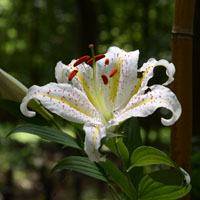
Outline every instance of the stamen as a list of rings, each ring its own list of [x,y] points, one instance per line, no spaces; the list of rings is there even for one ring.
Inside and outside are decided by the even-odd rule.
[[[74,63],[74,67],[75,67],[80,64],[89,60],[90,58],[90,56],[84,56],[80,58]]]
[[[104,54],[101,54],[97,55],[94,57],[95,61],[95,62],[105,57],[105,55]],[[93,58],[90,58],[87,62],[87,64],[91,65],[93,62]]]
[[[108,57],[105,61],[105,65],[109,65],[109,60]]]
[[[107,85],[108,83],[108,79],[106,75],[104,74],[102,75],[101,76],[101,77],[104,83],[104,85]]]
[[[68,79],[70,82],[73,78],[78,72],[78,70],[74,70],[71,72],[70,73],[68,77]]]
[[[110,77],[112,77],[117,73],[118,69],[116,68],[114,68],[111,72],[109,76]]]

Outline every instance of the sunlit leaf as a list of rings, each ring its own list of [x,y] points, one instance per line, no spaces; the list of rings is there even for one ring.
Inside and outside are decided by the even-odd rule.
[[[68,146],[73,148],[80,149],[82,148],[78,145],[78,144],[76,140],[72,137],[68,135],[67,134],[55,129],[42,126],[35,125],[29,124],[31,125],[24,125],[17,127],[9,133],[9,135],[15,133],[22,132],[30,134],[36,135],[44,139],[49,141],[54,142]]]
[[[173,167],[176,167],[175,163],[164,153],[157,149],[153,147],[147,146],[143,146],[139,147],[132,153],[131,158],[131,166],[129,169],[129,170],[136,166],[143,166],[155,164],[162,164]]]

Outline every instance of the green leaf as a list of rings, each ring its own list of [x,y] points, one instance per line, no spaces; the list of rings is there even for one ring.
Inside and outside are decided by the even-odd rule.
[[[142,145],[142,140],[140,130],[140,126],[138,121],[137,118],[136,118],[133,117],[124,122],[124,123],[121,128],[121,129],[124,133],[125,137],[124,138],[124,142],[129,151],[130,154],[138,147]]]
[[[124,143],[128,149],[130,156],[134,150],[138,147],[142,145],[142,141],[140,129],[140,125],[137,118],[132,117],[124,122],[124,123],[120,129],[124,132],[124,136],[125,136],[123,139]],[[133,170],[129,171],[129,175],[135,187],[137,188],[139,183],[143,176],[143,168],[141,167],[135,167]],[[130,159],[129,161],[129,166],[130,164]]]
[[[113,138],[111,138],[104,143],[118,158],[118,154],[116,146],[114,142]]]
[[[116,140],[117,146],[120,156],[123,160],[123,161],[126,165],[129,159],[129,152],[127,148],[123,142],[122,138],[120,138]]]
[[[138,196],[138,200],[173,200],[178,199],[186,195],[191,189],[191,185],[185,185],[184,182],[184,177],[182,173],[178,170],[158,170],[160,171],[153,172],[145,176],[141,181],[139,185]]]
[[[78,145],[78,144],[74,138],[68,135],[67,134],[55,129],[42,126],[35,125],[29,124],[31,125],[24,125],[17,127],[13,130],[10,132],[8,136],[11,134],[15,133],[22,132],[39,136],[40,137],[49,141],[50,141],[62,144],[73,148],[80,149],[82,148]]]
[[[164,153],[157,149],[153,147],[146,146],[142,146],[140,147],[139,147],[132,153],[131,158],[131,164],[132,164],[130,168],[129,167],[129,172],[133,167],[138,166],[143,166],[155,164],[164,164],[173,167],[177,167],[175,163]]]
[[[114,183],[119,186],[120,189],[132,200],[136,200],[137,198],[137,192],[135,188],[129,181],[127,177],[127,176],[114,165],[108,160],[105,162],[101,162],[99,163],[101,166],[105,171],[111,178]]]
[[[92,162],[86,157],[72,156],[70,156],[65,158],[55,165],[51,172],[53,172],[57,170],[61,170],[65,169],[75,171],[89,176],[100,180],[103,181],[108,182],[107,176],[105,174],[101,168],[96,163]]]

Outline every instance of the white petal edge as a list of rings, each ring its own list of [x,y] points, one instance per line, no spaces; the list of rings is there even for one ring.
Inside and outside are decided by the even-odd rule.
[[[83,91],[82,85],[80,83],[77,76],[76,76],[71,80],[73,81],[69,81],[68,78],[69,75],[73,70],[77,70],[77,68],[72,65],[76,62],[76,60],[72,60],[70,64],[67,65],[63,64],[60,60],[57,64],[55,68],[55,76],[58,83],[67,83],[72,85],[78,89],[82,91]]]
[[[158,61],[156,59],[152,58],[150,58],[147,62],[143,64],[143,66],[137,71],[139,72],[143,72],[143,76],[140,88],[144,91],[145,90],[147,89],[147,85],[149,80],[153,77],[154,73],[153,70],[154,72],[155,67],[160,66],[164,66],[166,69],[166,73],[168,77],[168,80],[162,85],[167,85],[174,81],[174,77],[175,71],[175,67],[173,63],[170,63],[166,60],[162,59]]]
[[[86,134],[85,137],[85,143],[84,145],[85,151],[87,154],[90,160],[93,162],[105,161],[105,157],[101,157],[101,154],[99,152],[99,148],[101,144],[101,139],[105,137],[106,135],[106,127],[98,126],[95,125],[90,123],[86,123],[83,128]]]
[[[98,115],[96,110],[86,97],[85,94],[76,88],[68,84],[62,84],[50,83],[46,85],[41,87],[35,85],[31,87],[28,91],[27,95],[24,98],[20,106],[21,111],[24,115],[28,117],[32,117],[36,115],[34,111],[30,111],[26,108],[30,100],[34,98],[40,101],[43,106],[52,112],[67,120],[78,123],[85,123],[89,121],[91,121],[98,124],[99,123],[98,119]]]
[[[152,90],[146,94],[142,95],[136,95],[132,98],[124,109],[117,113],[114,119],[119,122],[122,122],[127,119],[131,117],[145,117],[151,114],[157,109],[163,107],[171,111],[173,116],[169,119],[167,119],[161,118],[162,125],[169,126],[173,124],[177,121],[180,116],[182,111],[181,106],[175,94],[168,88],[161,85],[154,85],[150,87],[148,87]]]
[[[56,64],[55,71],[55,76],[58,83],[67,83],[68,81],[68,76],[71,71],[71,69],[67,67],[68,66],[64,64],[60,61]]]

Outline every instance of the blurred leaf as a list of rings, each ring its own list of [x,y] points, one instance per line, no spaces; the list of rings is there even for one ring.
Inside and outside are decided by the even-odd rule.
[[[158,170],[160,171],[153,172],[145,176],[141,181],[139,185],[138,198],[138,200],[173,200],[178,199],[186,195],[191,189],[191,185],[184,185],[184,178],[183,174],[179,171],[175,170]]]
[[[5,99],[11,100],[16,102],[21,103],[23,99],[26,95],[28,91],[27,87],[25,87],[22,83],[12,76],[0,68],[0,92]],[[33,99],[32,99],[29,104],[29,106],[42,115],[45,119],[49,121],[53,121],[53,115],[44,108],[37,100]]]
[[[65,158],[56,164],[51,171],[52,173],[57,170],[61,170],[65,169],[75,171],[92,177],[98,179],[102,181],[108,182],[108,180],[105,174],[101,168],[95,163],[90,161],[87,157],[74,156],[70,156]]]
[[[153,147],[146,146],[142,146],[140,147],[139,147],[132,153],[131,158],[131,164],[132,164],[130,168],[129,169],[130,171],[133,167],[138,166],[143,166],[155,164],[164,164],[173,167],[177,168],[176,167],[176,166],[172,160],[165,154],[159,150]]]
[[[36,135],[44,139],[49,141],[54,142],[68,146],[73,148],[80,149],[82,148],[78,145],[78,144],[74,138],[60,131],[55,129],[42,126],[35,125],[29,124],[31,125],[23,125],[15,128],[15,129],[10,132],[8,136],[11,134],[21,132],[27,133],[31,134]]]
[[[136,200],[137,194],[137,192],[133,185],[130,183],[127,177],[127,176],[114,165],[108,160],[105,162],[101,162],[99,163],[103,169],[104,169],[108,176],[110,176],[114,183],[120,187],[120,188],[130,199],[135,200]]]
[[[47,124],[47,121],[39,115],[35,117],[31,118],[28,118],[23,115],[20,110],[20,104],[16,102],[13,101],[0,98],[0,108],[3,110],[7,111],[14,116],[19,119],[21,119],[26,122],[28,123],[32,123],[40,125],[44,125]]]
[[[24,85],[12,76],[0,68],[0,92],[5,99],[8,99],[17,102],[21,102],[23,98],[26,94],[28,90]]]

